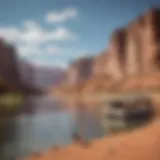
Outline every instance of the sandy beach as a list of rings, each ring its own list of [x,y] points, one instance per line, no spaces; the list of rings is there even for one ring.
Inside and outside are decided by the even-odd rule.
[[[34,154],[28,157],[23,159],[24,160],[76,160],[107,160],[105,159],[113,160],[117,160],[121,159],[126,160],[139,160],[143,159],[148,160],[159,160],[160,158],[160,124],[159,120],[155,120],[155,121],[148,125],[144,127],[138,129],[131,132],[125,133],[121,133],[117,135],[115,135],[90,142],[89,145],[73,144],[69,146],[60,148],[56,150],[55,148],[52,148],[44,153],[36,154]]]

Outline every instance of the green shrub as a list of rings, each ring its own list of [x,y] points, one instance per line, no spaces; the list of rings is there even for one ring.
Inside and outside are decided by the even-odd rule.
[[[8,94],[4,94],[0,96],[0,106],[4,107],[8,109],[15,109],[19,107],[23,102],[24,100],[24,96],[22,94],[14,93],[6,93]]]

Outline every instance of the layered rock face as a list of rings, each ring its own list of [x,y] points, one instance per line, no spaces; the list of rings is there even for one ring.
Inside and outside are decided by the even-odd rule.
[[[143,32],[141,33],[143,34],[142,39],[142,48],[143,58],[142,62],[143,70],[145,73],[149,73],[153,72],[158,71],[160,70],[160,50],[159,46],[160,42],[160,9],[153,9],[148,12],[147,12],[146,16],[144,16]]]
[[[118,30],[114,32],[109,45],[108,54],[108,60],[106,64],[107,74],[111,76],[114,80],[118,80],[122,79],[124,74],[125,74],[125,58],[126,54],[125,52],[126,42],[125,44],[126,36],[125,29],[118,29]]]
[[[89,78],[89,76],[94,79],[95,75],[99,77],[104,77],[104,75],[113,81],[118,82],[127,78],[136,77],[145,75],[149,75],[153,73],[156,73],[160,71],[160,46],[159,48],[160,40],[160,8],[153,8],[144,14],[133,21],[128,25],[126,27],[115,30],[110,40],[109,47],[103,52],[97,56],[93,58],[92,64],[91,66],[91,61],[85,60],[78,60],[74,62],[76,63],[71,64],[68,74],[68,79],[70,84],[74,84]],[[94,87],[93,83],[97,83],[96,80],[91,82]],[[88,74],[83,74],[86,72]]]
[[[20,92],[27,93],[37,91],[39,90],[35,90],[32,84],[33,84],[33,77],[32,70],[31,66],[24,61],[19,59],[14,46],[10,45],[6,43],[1,39],[0,42],[0,79],[2,83],[0,87],[1,89],[0,93],[7,92]]]
[[[132,28],[128,28],[127,31],[127,39],[126,44],[127,42],[126,49],[126,54],[127,52],[125,59],[126,57],[126,72],[127,76],[134,76],[138,75],[138,72],[139,74],[141,67],[140,69],[141,58],[140,60],[141,54],[140,49],[139,45],[140,47],[140,40],[138,36],[140,36],[136,33],[140,30],[139,29],[137,24],[134,25],[130,27]]]
[[[15,88],[21,88],[20,76],[18,70],[18,63],[14,47],[10,45],[4,44],[6,43],[2,40],[0,40],[0,75],[3,80],[11,86],[12,89],[12,87]]]
[[[95,58],[93,65],[93,71],[94,75],[98,75],[103,74],[108,76],[114,79],[118,80],[122,78],[122,77],[125,73],[125,56],[126,36],[125,29],[118,29],[118,30],[114,32],[111,38],[110,45],[109,43],[109,48],[96,57]]]
[[[152,9],[143,16],[140,17],[135,21],[128,26],[127,31],[127,47],[126,51],[127,55],[127,72],[129,76],[139,75],[148,74],[158,71],[159,71],[159,61],[160,51],[159,53],[160,32],[158,28],[160,27],[160,10],[158,9]]]
[[[78,83],[80,83],[84,81],[85,81],[91,77],[92,73],[93,58],[82,58],[72,63],[69,68],[67,76],[67,83],[70,85],[74,85]]]
[[[102,74],[105,74],[103,75],[107,74],[107,70],[105,66],[107,62],[107,58],[108,54],[107,55],[107,50],[104,51],[100,54],[99,55],[94,57],[93,62],[93,66],[92,71],[93,69],[93,74],[94,76],[98,76]]]
[[[118,80],[123,77],[129,76],[137,76],[145,74],[149,74],[151,73],[159,70],[159,63],[160,51],[159,53],[160,32],[158,28],[160,27],[160,10],[158,9],[152,9],[142,16],[138,17],[135,21],[131,22],[126,28],[117,30],[113,35],[111,39],[111,42],[109,46],[109,51],[108,68],[107,66],[110,75],[111,74],[113,78]]]
[[[107,68],[109,72],[113,77],[114,78],[119,79],[120,77],[133,76],[137,76],[145,74],[149,74],[160,70],[160,52],[159,48],[160,38],[160,9],[152,9],[145,14],[139,17],[134,21],[128,25],[125,29],[120,29],[115,32],[112,37],[111,42],[109,46],[108,61]]]

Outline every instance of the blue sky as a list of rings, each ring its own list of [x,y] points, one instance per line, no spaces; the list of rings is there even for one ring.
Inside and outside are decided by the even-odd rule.
[[[66,67],[69,62],[76,58],[86,55],[94,55],[99,53],[107,47],[110,37],[110,36],[115,28],[123,27],[144,11],[154,6],[160,5],[160,0],[1,0],[0,11],[1,11],[0,18],[0,35],[7,41],[16,45],[18,54],[36,64],[41,65],[55,66]]]

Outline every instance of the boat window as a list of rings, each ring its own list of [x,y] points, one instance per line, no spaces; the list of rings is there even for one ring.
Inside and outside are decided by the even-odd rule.
[[[124,106],[123,102],[119,101],[115,101],[111,103],[111,106],[115,108],[122,108]]]

